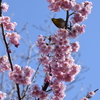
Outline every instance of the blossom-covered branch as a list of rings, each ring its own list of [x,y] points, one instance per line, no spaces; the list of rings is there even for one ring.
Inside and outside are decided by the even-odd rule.
[[[86,96],[79,100],[88,100],[94,96],[95,94],[99,89],[94,90],[96,91],[90,91]]]
[[[92,2],[87,1],[80,3],[78,3],[74,0],[46,0],[49,4],[49,9],[54,12],[58,12],[59,11],[64,10],[66,14],[65,19],[61,18],[52,18],[52,22],[58,27],[58,30],[53,34],[49,36],[47,36],[39,35],[36,42],[36,46],[38,47],[40,55],[38,59],[38,63],[39,63],[36,71],[29,66],[27,65],[22,67],[18,64],[13,64],[11,58],[10,53],[12,53],[10,46],[12,43],[17,49],[20,44],[19,40],[21,39],[21,36],[14,31],[17,24],[16,22],[11,22],[11,21],[10,17],[6,16],[2,16],[2,9],[5,13],[6,12],[9,6],[7,3],[2,3],[2,0],[0,0],[0,27],[2,31],[2,36],[5,44],[7,56],[5,55],[1,57],[0,58],[0,73],[2,73],[9,70],[8,75],[10,79],[11,80],[16,83],[17,93],[17,99],[22,100],[26,98],[30,97],[31,100],[34,98],[34,100],[63,100],[66,96],[65,92],[66,88],[65,82],[73,82],[75,79],[76,75],[80,72],[82,66],[75,63],[75,59],[72,57],[72,53],[77,52],[79,51],[80,46],[78,41],[73,42],[69,39],[73,39],[78,38],[79,35],[85,32],[85,29],[86,25],[82,24],[81,24],[84,20],[88,18],[88,16],[91,12],[92,4]],[[45,78],[44,78],[42,87],[39,87],[39,84],[35,84],[35,83],[32,85],[34,79],[40,67],[40,64],[43,68],[43,73],[45,73]],[[82,100],[87,100],[93,96],[97,90],[89,92],[84,98],[80,99]],[[2,100],[6,98],[7,94],[3,92],[0,91],[0,100]],[[19,86],[23,85],[27,87],[22,90],[22,94],[21,96],[21,91]]]
[[[85,32],[85,25],[79,25],[86,19],[87,19],[88,14],[90,14],[91,13],[92,3],[87,1],[86,2],[78,3],[77,4],[75,0],[46,0],[50,3],[49,7],[51,11],[56,12],[63,10],[66,12],[66,20],[65,20],[61,18],[55,19],[57,18],[52,18],[53,23],[59,28],[53,35],[51,35],[48,37],[41,35],[38,36],[38,39],[36,43],[38,48],[41,55],[42,56],[38,58],[40,64],[43,66],[46,76],[44,80],[44,85],[42,86],[42,90],[40,89],[38,85],[33,85],[33,90],[32,88],[31,94],[34,98],[38,98],[38,100],[44,99],[43,100],[49,99],[52,100],[63,100],[66,95],[64,92],[66,88],[66,84],[65,86],[64,82],[73,82],[71,81],[75,80],[75,76],[80,72],[82,66],[75,64],[74,59],[72,56],[73,51],[74,52],[78,52],[78,51],[80,47],[79,42],[77,41],[73,43],[70,42],[71,37],[72,38],[76,38],[81,34]],[[49,90],[47,89],[52,90],[53,93],[50,97],[50,95],[47,91]]]

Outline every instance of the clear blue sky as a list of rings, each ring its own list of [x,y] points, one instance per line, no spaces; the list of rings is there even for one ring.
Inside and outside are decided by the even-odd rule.
[[[86,92],[87,94],[88,89],[90,86],[91,84],[91,89],[89,90],[94,90],[98,88],[100,89],[100,45],[99,46],[100,40],[100,24],[99,26],[100,18],[100,1],[95,0],[91,0],[92,3],[93,1],[93,7],[92,12],[88,17],[88,19],[84,22],[83,23],[87,26],[85,30],[86,31],[84,34],[80,35],[78,39],[76,39],[80,42],[81,48],[80,47],[81,56],[79,60],[80,61],[82,65],[87,66],[91,69],[90,70],[82,75],[85,79],[77,83],[74,89],[73,88],[73,93],[72,91],[68,93],[68,99],[66,100],[71,100],[71,97],[78,93],[78,89],[82,86],[80,85],[84,86],[84,89],[81,94],[80,97],[85,96]],[[46,24],[45,26],[44,20],[48,20],[48,23],[51,23],[50,16],[53,13],[49,11],[48,5],[50,5],[45,1],[47,0],[3,0],[3,2],[7,2],[10,6],[8,12],[3,14],[6,15],[7,15],[12,17],[12,21],[16,21],[18,23],[17,28],[17,30],[20,30],[27,21],[29,23],[28,28],[28,30],[31,36],[31,39],[33,43],[35,42],[37,37],[39,34],[43,34],[44,33],[40,31],[33,28],[32,25],[35,24],[36,26],[40,26],[40,25],[45,28]],[[96,93],[96,95],[90,100],[99,100],[100,96],[100,90]],[[56,17],[61,17],[65,18],[65,12],[61,11],[61,12],[56,14]],[[57,30],[55,26],[52,23],[52,31]],[[84,0],[76,0],[76,1],[81,3]],[[21,49],[21,46],[18,48]],[[45,32],[44,34],[46,34]]]

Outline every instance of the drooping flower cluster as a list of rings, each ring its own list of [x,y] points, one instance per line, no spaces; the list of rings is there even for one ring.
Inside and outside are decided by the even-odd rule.
[[[0,73],[4,72],[5,71],[10,71],[11,69],[10,68],[10,64],[8,62],[8,57],[6,55],[2,57],[0,57]]]
[[[7,31],[6,36],[7,37],[9,38],[9,43],[11,43],[15,45],[15,47],[18,47],[20,43],[19,42],[20,37],[21,39],[20,35],[15,32],[9,33]]]
[[[31,97],[38,98],[41,100],[47,100],[47,99],[49,95],[49,94],[42,90],[40,88],[36,83],[34,86],[33,84],[32,90],[30,94],[33,96]]]
[[[1,18],[0,16],[0,25],[2,23],[4,27],[5,30],[8,31],[14,31],[17,24],[16,22],[11,22],[10,17],[6,16],[2,16]],[[21,39],[20,35],[15,32],[9,33],[7,31],[6,37],[8,37],[9,43],[14,44],[16,48],[17,47],[18,47],[20,43],[19,44],[20,37]],[[2,6],[3,11],[5,11],[5,13],[8,9],[9,5],[7,3],[3,3]]]
[[[31,84],[31,78],[34,72],[33,68],[32,70],[31,67],[26,66],[23,68],[22,68],[18,65],[16,64],[12,67],[14,67],[14,70],[10,72],[9,71],[9,75],[10,79],[19,84],[27,85]]]
[[[6,97],[6,93],[3,93],[1,90],[0,93],[0,100],[4,100]]]

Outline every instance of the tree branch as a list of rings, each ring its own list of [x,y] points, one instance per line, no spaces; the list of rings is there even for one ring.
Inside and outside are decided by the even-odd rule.
[[[6,52],[8,56],[9,63],[10,63],[11,69],[13,72],[13,66],[12,61],[10,55],[11,54],[7,51],[9,51],[9,47],[6,40],[5,35],[3,23],[0,24],[1,25],[2,35],[4,43],[6,48]],[[19,84],[16,83],[17,92],[18,96],[18,99],[21,100],[20,91]],[[0,17],[2,17],[2,10],[1,3],[2,5],[2,0],[0,0]]]

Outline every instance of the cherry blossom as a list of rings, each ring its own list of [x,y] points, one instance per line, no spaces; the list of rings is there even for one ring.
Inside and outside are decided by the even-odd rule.
[[[31,84],[31,80],[32,76],[35,71],[30,67],[28,66],[23,67],[25,68],[21,68],[19,65],[15,64],[14,66],[14,70],[10,72],[9,71],[9,75],[10,79],[19,84],[27,85]]]
[[[9,40],[9,43],[11,43],[15,45],[15,47],[18,47],[20,45],[19,41],[21,37],[20,36],[20,35],[15,32],[11,33],[7,32],[6,34],[6,38],[7,36]]]
[[[2,57],[0,57],[0,73],[4,72],[5,71],[10,71],[11,70],[10,65],[8,62],[8,57],[6,55]]]
[[[0,93],[0,100],[4,100],[5,99],[7,94],[2,92],[1,90]]]
[[[4,12],[7,12],[9,6],[5,1],[4,4],[3,2],[1,6]]]

